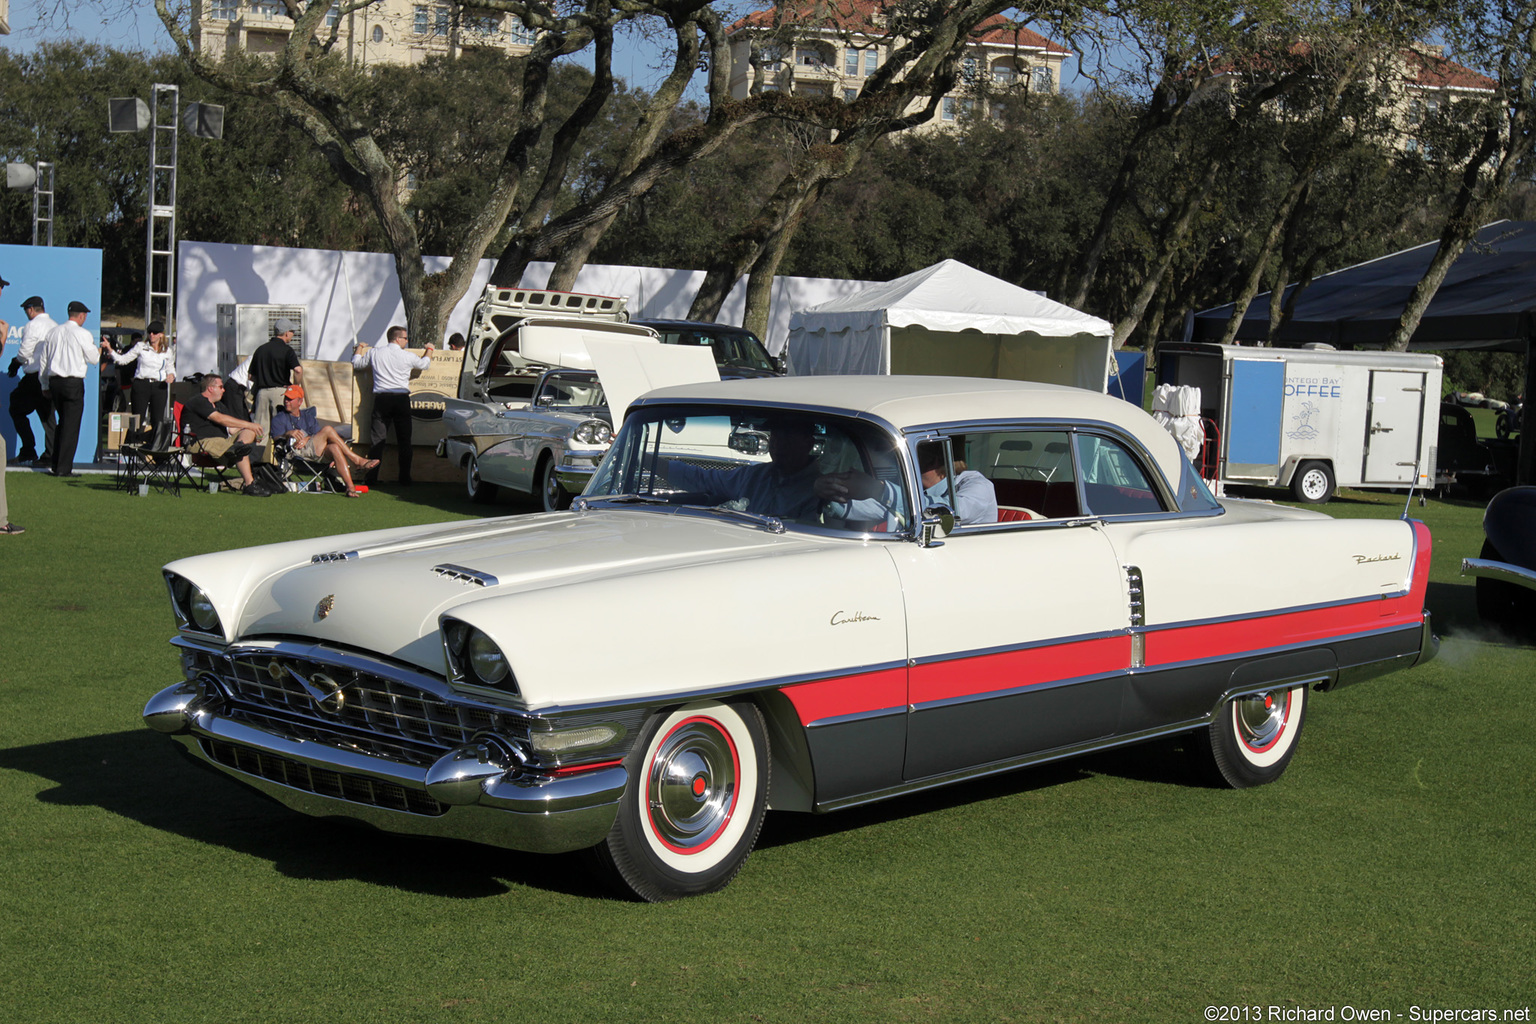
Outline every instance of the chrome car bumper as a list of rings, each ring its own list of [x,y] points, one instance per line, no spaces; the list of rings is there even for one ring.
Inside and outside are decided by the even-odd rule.
[[[1462,562],[1461,575],[1466,576],[1492,579],[1515,584],[1536,590],[1536,571],[1505,562],[1479,558],[1464,558]]]
[[[359,821],[390,832],[461,839],[522,851],[557,854],[593,846],[609,834],[627,781],[625,769],[617,763],[553,776],[524,771],[518,764],[510,746],[489,735],[452,750],[425,768],[322,742],[289,736],[220,714],[221,700],[184,681],[160,691],[147,704],[142,715],[147,726],[177,738],[195,757],[303,814]]]
[[[554,470],[555,477],[566,494],[577,495],[582,494],[606,452],[568,452],[564,454]]]

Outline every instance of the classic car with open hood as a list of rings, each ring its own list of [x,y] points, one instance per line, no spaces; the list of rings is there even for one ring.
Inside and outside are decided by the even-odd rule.
[[[609,403],[621,413],[635,396],[658,386],[720,379],[713,350],[706,346],[664,345],[653,328],[627,324],[624,298],[538,290],[489,287],[476,312],[457,396],[445,399],[443,417],[445,435],[436,452],[464,471],[468,494],[473,501],[490,503],[501,489],[540,499],[545,511],[563,510],[581,492],[606,452],[617,427]]]
[[[1417,521],[1337,521],[1319,512],[1212,497],[1171,437],[1126,402],[1071,388],[996,380],[886,376],[742,380],[661,388],[637,399],[584,493],[568,511],[345,535],[186,558],[165,566],[183,678],[149,700],[144,720],[229,776],[307,814],[356,820],[385,830],[547,852],[584,851],[628,892],[650,901],[717,890],[733,879],[753,848],[767,809],[822,813],[1155,737],[1191,732],[1213,774],[1238,788],[1278,779],[1295,753],[1312,695],[1416,664],[1436,650],[1424,604],[1431,536]]]

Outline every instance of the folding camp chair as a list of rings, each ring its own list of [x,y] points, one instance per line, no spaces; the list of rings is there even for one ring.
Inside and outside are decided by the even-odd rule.
[[[173,409],[173,428],[167,439],[150,439],[135,445],[123,444],[124,451],[132,450],[130,457],[132,462],[131,479],[135,484],[147,484],[150,489],[179,496],[182,483],[195,484],[188,467],[187,456],[183,446],[181,414],[182,406],[178,402]]]
[[[273,441],[274,462],[289,491],[312,493],[341,493],[345,491],[345,486],[328,459],[314,459],[294,453],[292,439],[285,437],[275,437]]]

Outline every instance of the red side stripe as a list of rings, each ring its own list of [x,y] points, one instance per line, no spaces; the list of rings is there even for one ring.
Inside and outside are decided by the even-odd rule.
[[[906,705],[907,672],[904,666],[875,672],[849,675],[788,686],[782,690],[795,707],[802,724],[843,715],[900,707]]]
[[[1078,677],[1103,675],[1127,669],[1131,659],[1131,640],[1129,634],[921,664],[910,669],[910,702],[916,704],[1011,689]]]
[[[848,675],[784,687],[803,725],[828,718],[951,699],[1127,670],[1131,660],[1131,640],[1128,634],[970,657],[960,657],[916,666]],[[1213,624],[1149,631],[1145,634],[1145,659],[1148,666],[1225,657],[1254,650],[1318,642],[1378,630],[1421,624],[1430,568],[1431,537],[1425,524],[1415,522],[1415,561],[1409,592],[1402,596]]]

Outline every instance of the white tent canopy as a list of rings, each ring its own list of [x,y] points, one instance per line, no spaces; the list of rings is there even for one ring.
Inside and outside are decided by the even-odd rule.
[[[1013,285],[954,260],[947,260],[918,272],[791,314],[787,348],[790,373],[800,375],[851,374],[939,374],[1041,381],[1105,391],[1113,360],[1113,324]]]

